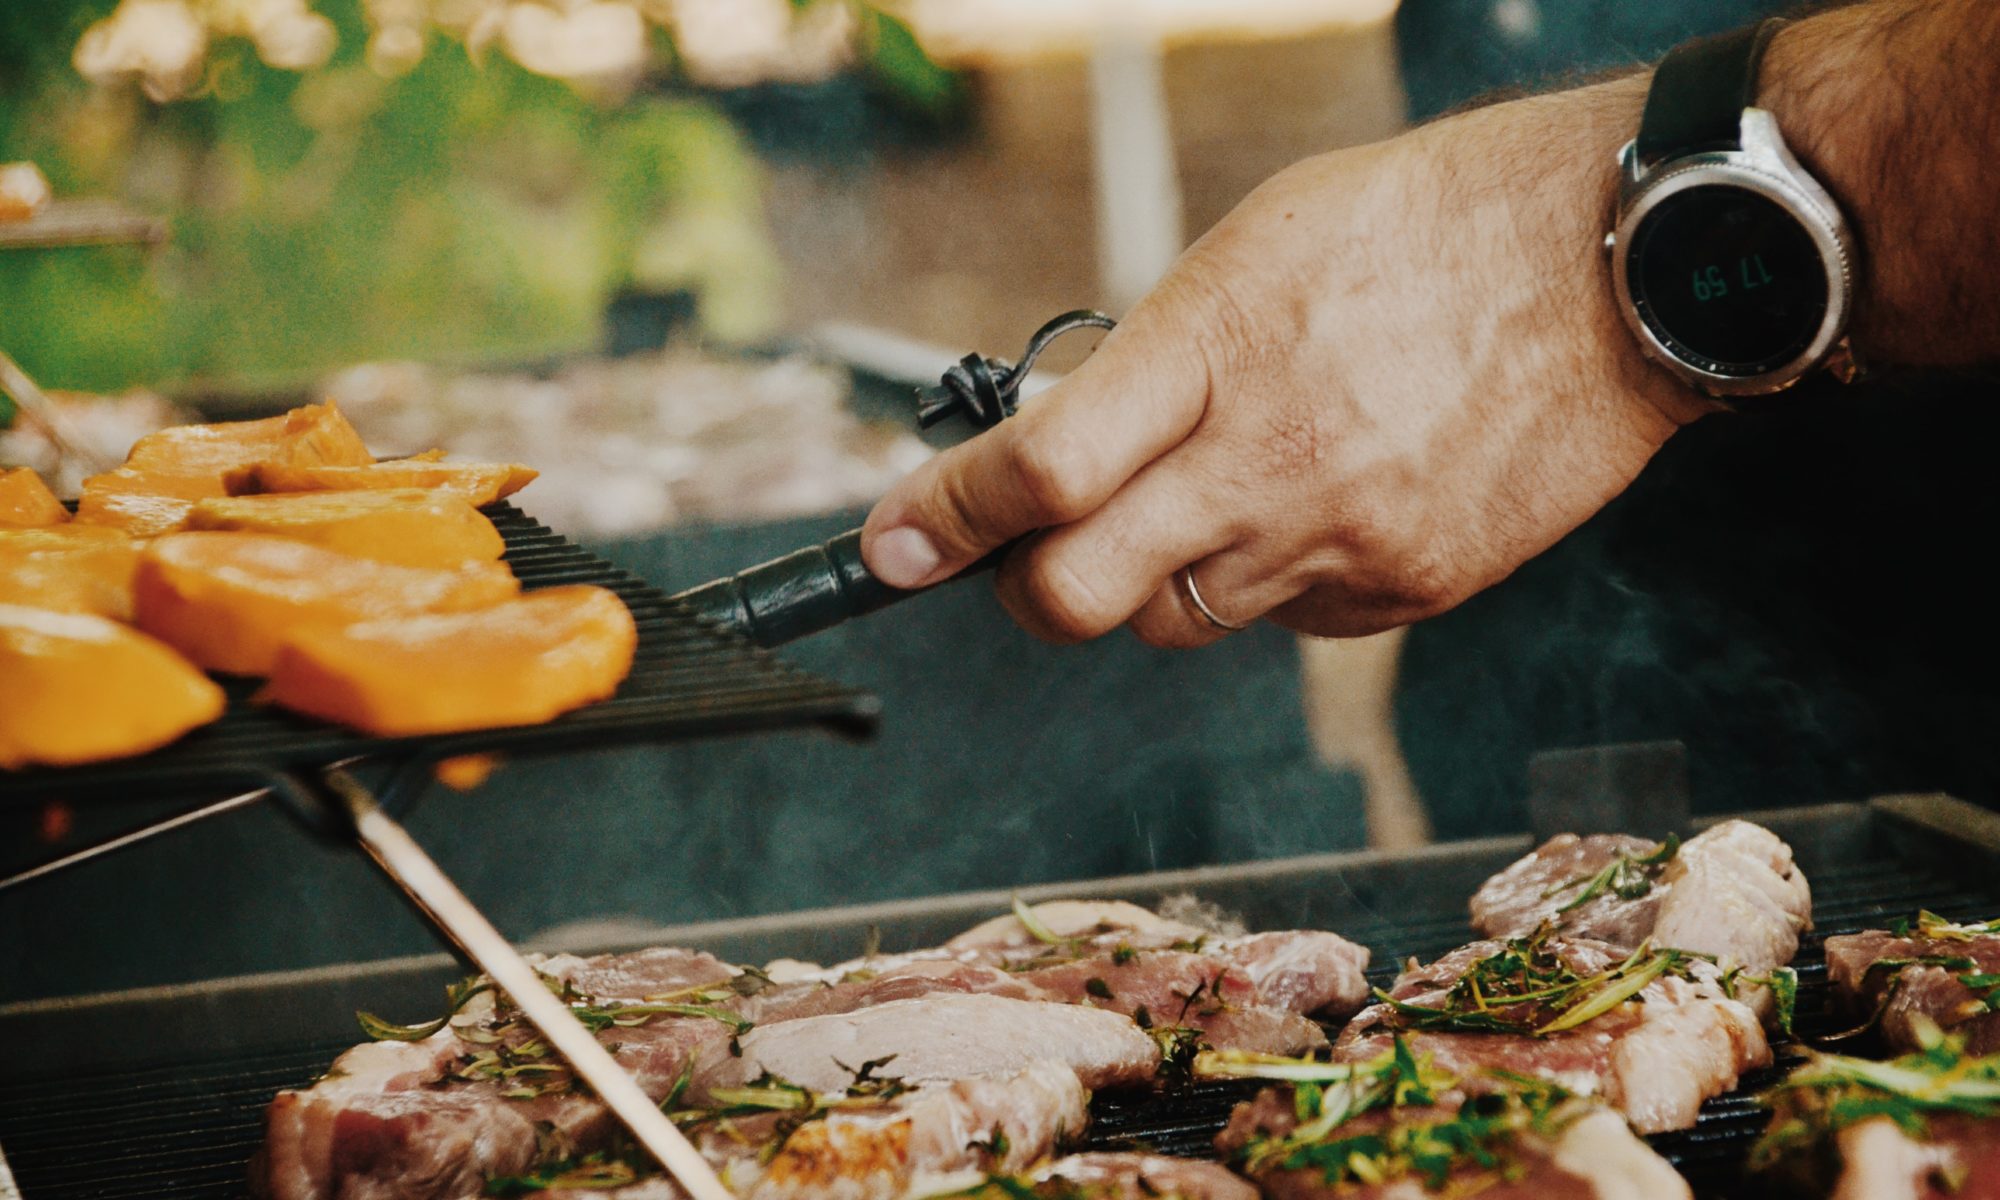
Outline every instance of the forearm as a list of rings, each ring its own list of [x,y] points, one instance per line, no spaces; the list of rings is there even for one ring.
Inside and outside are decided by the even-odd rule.
[[[1864,362],[1949,367],[2000,358],[2000,187],[1995,184],[1995,158],[2000,155],[2000,4],[1989,0],[1891,0],[1829,11],[1783,28],[1768,50],[1762,75],[1759,104],[1773,112],[1794,154],[1837,199],[1857,236],[1860,260],[1858,302],[1850,333]]]

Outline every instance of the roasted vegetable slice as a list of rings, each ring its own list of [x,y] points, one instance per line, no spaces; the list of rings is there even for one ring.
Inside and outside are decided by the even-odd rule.
[[[581,705],[609,697],[630,670],[636,645],[636,628],[628,610],[615,594],[597,587],[573,586],[543,589],[477,612],[392,618],[297,634],[281,647],[264,698],[285,707],[384,736],[405,736],[540,723]]]
[[[232,493],[283,493],[411,488],[437,489],[459,494],[475,505],[484,505],[517,492],[537,477],[538,471],[518,464],[452,463],[440,461],[441,452],[432,451],[412,458],[363,466],[307,466],[279,463],[263,463],[232,473],[228,482]]]
[[[183,527],[196,500],[226,496],[219,475],[172,475],[123,467],[85,479],[76,518],[80,524],[105,526],[117,529],[132,537],[147,538],[174,532]]]
[[[449,567],[500,558],[505,541],[487,518],[462,496],[413,488],[370,491],[281,494],[204,500],[193,505],[186,528],[265,533],[304,541],[347,554],[408,566]]]
[[[33,469],[23,467],[10,470],[0,469],[0,529],[44,527],[64,523],[70,519],[70,514]]]
[[[86,613],[129,621],[133,606],[133,577],[139,551],[132,540],[117,530],[87,525],[74,524],[36,529],[0,529],[0,603],[58,611]]]
[[[207,669],[237,674],[268,675],[281,642],[290,634],[309,629],[336,628],[365,620],[429,612],[458,612],[491,606],[517,596],[520,586],[505,564],[481,561],[452,569],[409,567],[361,558],[286,538],[256,534],[193,532],[159,538],[143,553],[136,579],[136,621],[141,629],[164,640]]]
[[[218,686],[163,643],[105,618],[0,604],[0,769],[32,764],[69,765],[127,756],[155,749],[220,716],[225,696]]]
[[[170,428],[143,437],[133,446],[125,465],[135,470],[164,475],[213,477],[219,483],[224,472],[262,462],[279,462],[307,465],[361,466],[374,462],[360,437],[332,403],[298,408],[276,418]]]

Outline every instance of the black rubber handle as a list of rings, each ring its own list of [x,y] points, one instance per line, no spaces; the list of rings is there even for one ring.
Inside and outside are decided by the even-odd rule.
[[[880,609],[921,592],[890,587],[872,575],[861,560],[859,528],[829,540],[680,593],[672,598],[692,607],[696,615],[767,648],[779,646]],[[1050,320],[1033,335],[1018,366],[970,354],[945,373],[940,385],[919,392],[919,422],[926,427],[956,414],[983,430],[1015,413],[1020,385],[1048,344],[1068,332],[1085,328],[1112,329],[1114,319],[1092,310],[1074,310]],[[976,575],[996,565],[1013,543],[998,548],[951,578]]]
[[[896,589],[873,576],[863,562],[860,549],[861,530],[856,528],[834,538],[675,595],[673,599],[690,605],[698,616],[767,648],[782,645],[927,591]],[[996,565],[1009,547],[1000,548],[944,582],[980,574]]]

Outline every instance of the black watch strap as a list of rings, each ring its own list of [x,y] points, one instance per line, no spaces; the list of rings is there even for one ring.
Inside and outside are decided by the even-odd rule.
[[[1689,42],[1668,53],[1656,69],[1645,106],[1636,149],[1641,164],[1705,150],[1739,148],[1742,110],[1755,104],[1759,66],[1765,47],[1784,21],[1773,18],[1751,27]]]

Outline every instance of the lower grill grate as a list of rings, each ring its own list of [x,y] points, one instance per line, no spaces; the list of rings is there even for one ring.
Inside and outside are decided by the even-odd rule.
[[[236,1198],[245,1195],[246,1164],[259,1145],[262,1108],[279,1088],[304,1086],[348,1043],[300,1046],[295,1052],[62,1079],[0,1082],[0,1142],[27,1200],[109,1200],[126,1197]],[[1798,1027],[1808,1037],[1840,1027],[1829,1007],[1822,946],[1825,936],[1876,927],[1925,906],[1955,919],[1984,919],[2000,912],[2000,893],[1972,889],[1898,862],[1880,861],[1814,872],[1816,929],[1801,949]],[[1205,1155],[1234,1103],[1255,1093],[1253,1084],[1205,1082],[1163,1095],[1104,1094],[1094,1103],[1089,1148],[1148,1147],[1170,1154]],[[1707,1104],[1695,1129],[1654,1137],[1652,1143],[1689,1177],[1699,1196],[1732,1199],[1745,1192],[1741,1163],[1765,1121],[1752,1095],[1778,1079],[1800,1051],[1781,1046],[1778,1066],[1745,1078],[1741,1090]],[[1375,949],[1374,982],[1385,983],[1408,956],[1430,959],[1472,937],[1454,908],[1421,914],[1395,928],[1351,924],[1339,931]]]

